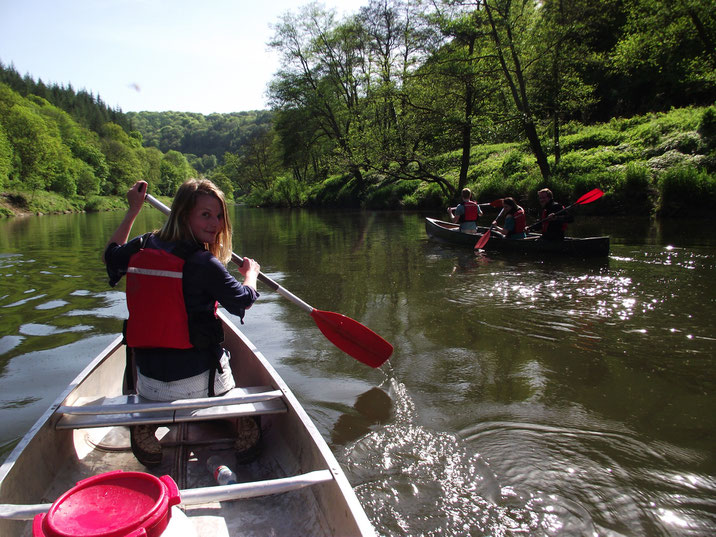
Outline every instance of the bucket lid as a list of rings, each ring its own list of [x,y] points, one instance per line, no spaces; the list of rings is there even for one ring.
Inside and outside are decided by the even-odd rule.
[[[33,524],[33,537],[137,537],[141,536],[158,537],[165,529],[171,516],[171,506],[180,503],[179,491],[175,482],[168,476],[157,477],[141,472],[126,472],[119,470],[87,478],[79,482],[54,502],[48,512],[35,517]]]

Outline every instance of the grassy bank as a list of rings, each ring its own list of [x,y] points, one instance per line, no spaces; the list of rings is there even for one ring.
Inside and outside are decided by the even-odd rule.
[[[0,191],[0,216],[18,216],[86,212],[96,212],[126,209],[127,203],[125,197],[113,196],[109,197],[103,196],[78,197],[67,198],[53,192],[38,191],[32,192],[13,190]]]
[[[537,207],[536,191],[543,187],[552,188],[556,198],[565,203],[576,200],[580,195],[594,188],[601,188],[606,194],[599,202],[580,209],[583,214],[624,214],[670,216],[697,216],[710,210],[716,203],[716,107],[690,107],[625,119],[614,119],[607,123],[588,126],[572,123],[563,126],[560,141],[561,159],[555,163],[554,141],[549,132],[543,132],[541,139],[553,173],[549,180],[543,180],[529,147],[521,142],[476,146],[472,148],[467,184],[478,201],[485,202],[511,195],[526,207]],[[376,209],[426,209],[441,208],[453,202],[436,184],[419,181],[402,181],[386,186],[379,186],[380,177],[367,178],[373,185],[361,191],[350,177],[332,176],[318,185],[304,186],[287,178],[279,179],[271,190],[255,192],[245,201],[250,205],[360,207]],[[461,152],[457,151],[432,159],[431,164],[437,173],[457,185]]]

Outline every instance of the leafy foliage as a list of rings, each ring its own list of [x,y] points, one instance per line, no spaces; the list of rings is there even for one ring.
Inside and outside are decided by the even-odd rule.
[[[135,131],[128,133],[118,124],[110,122],[102,124],[96,132],[82,126],[67,113],[38,95],[22,96],[5,84],[0,84],[0,186],[17,190],[26,190],[35,193],[45,190],[58,193],[67,198],[96,195],[123,195],[132,183],[141,178],[148,180],[150,187],[171,196],[179,184],[196,173],[189,165],[185,157],[177,152],[164,155],[154,148],[142,147],[142,135]]]

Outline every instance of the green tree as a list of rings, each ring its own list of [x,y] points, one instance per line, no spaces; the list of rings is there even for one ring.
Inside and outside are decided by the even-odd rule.
[[[545,179],[550,176],[550,167],[537,130],[536,120],[528,90],[528,73],[535,60],[535,41],[530,40],[539,17],[536,0],[483,0],[477,4],[486,15],[494,48],[508,92],[518,112],[518,120],[528,141],[542,175]]]
[[[539,19],[535,25],[532,39],[535,50],[536,67],[532,71],[531,78],[533,82],[529,88],[530,98],[534,104],[535,116],[552,121],[554,161],[557,166],[561,158],[560,143],[561,122],[573,117],[587,118],[588,111],[596,102],[594,97],[595,85],[586,83],[580,69],[591,53],[584,37],[590,30],[588,21],[593,20],[590,14],[595,4],[590,0],[547,0],[542,3]]]
[[[361,156],[353,142],[360,139],[363,122],[359,82],[364,58],[360,55],[361,29],[353,20],[337,26],[334,11],[325,11],[314,3],[300,9],[299,15],[286,14],[275,28],[276,32],[270,45],[279,51],[282,57],[282,68],[275,77],[270,88],[272,102],[279,112],[302,109],[312,116],[318,132],[330,141],[333,159],[356,179],[359,186],[364,182]]]
[[[95,174],[93,168],[85,162],[81,162],[77,170],[76,193],[82,196],[87,196],[99,194],[100,192],[101,181]]]
[[[156,147],[146,147],[138,154],[142,165],[142,178],[148,182],[148,189],[151,191],[157,191],[162,179],[161,172],[161,163],[164,156]]]
[[[494,133],[496,111],[491,98],[499,89],[494,78],[495,67],[492,56],[483,52],[487,41],[485,23],[473,12],[440,10],[433,14],[430,19],[440,28],[441,39],[435,41],[428,58],[413,77],[407,91],[413,106],[413,129],[422,131],[421,135],[431,150],[431,156],[459,150],[459,172],[457,185],[436,181],[447,195],[453,197],[467,185],[472,148],[476,141],[487,141]]]
[[[164,156],[160,164],[160,181],[158,187],[161,194],[168,196],[173,196],[180,185],[185,181],[194,175],[194,170],[190,167],[186,158],[179,151],[170,150]]]
[[[5,188],[8,183],[13,170],[13,163],[14,153],[13,148],[5,132],[5,129],[0,121],[0,188]]]
[[[226,200],[230,202],[234,200],[234,186],[229,178],[224,174],[220,171],[216,171],[216,172],[212,174],[210,178],[214,184],[220,188],[225,194]]]
[[[641,110],[657,110],[694,103],[711,104],[716,90],[716,11],[713,1],[695,0],[624,0],[624,6],[627,19],[624,31],[611,56],[614,68],[632,81],[630,91],[640,93]]]
[[[11,106],[6,106],[9,100],[15,100],[12,96],[8,100],[6,95],[0,95],[0,118],[16,157],[14,166],[16,173],[13,177],[13,182],[17,182],[17,187],[26,188],[31,191],[42,190],[47,186],[51,175],[53,141],[48,134],[45,123],[42,118],[28,106],[23,106],[22,100]],[[0,87],[0,93],[4,89]]]
[[[109,168],[105,156],[102,152],[99,137],[90,131],[84,130],[68,141],[68,145],[73,155],[88,165],[100,185],[108,179],[109,175]]]
[[[103,186],[103,194],[123,194],[138,180],[142,177],[143,168],[128,134],[118,125],[112,123],[107,123],[104,127],[104,135],[102,139],[102,147],[109,169],[109,179]]]

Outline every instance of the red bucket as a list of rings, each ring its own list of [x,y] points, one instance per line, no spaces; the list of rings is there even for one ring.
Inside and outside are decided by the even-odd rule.
[[[178,487],[171,477],[166,475],[159,478],[142,472],[126,472],[118,470],[89,478],[79,482],[54,502],[48,512],[35,516],[33,523],[33,537],[159,537],[165,530],[171,517],[171,506],[181,503]]]

